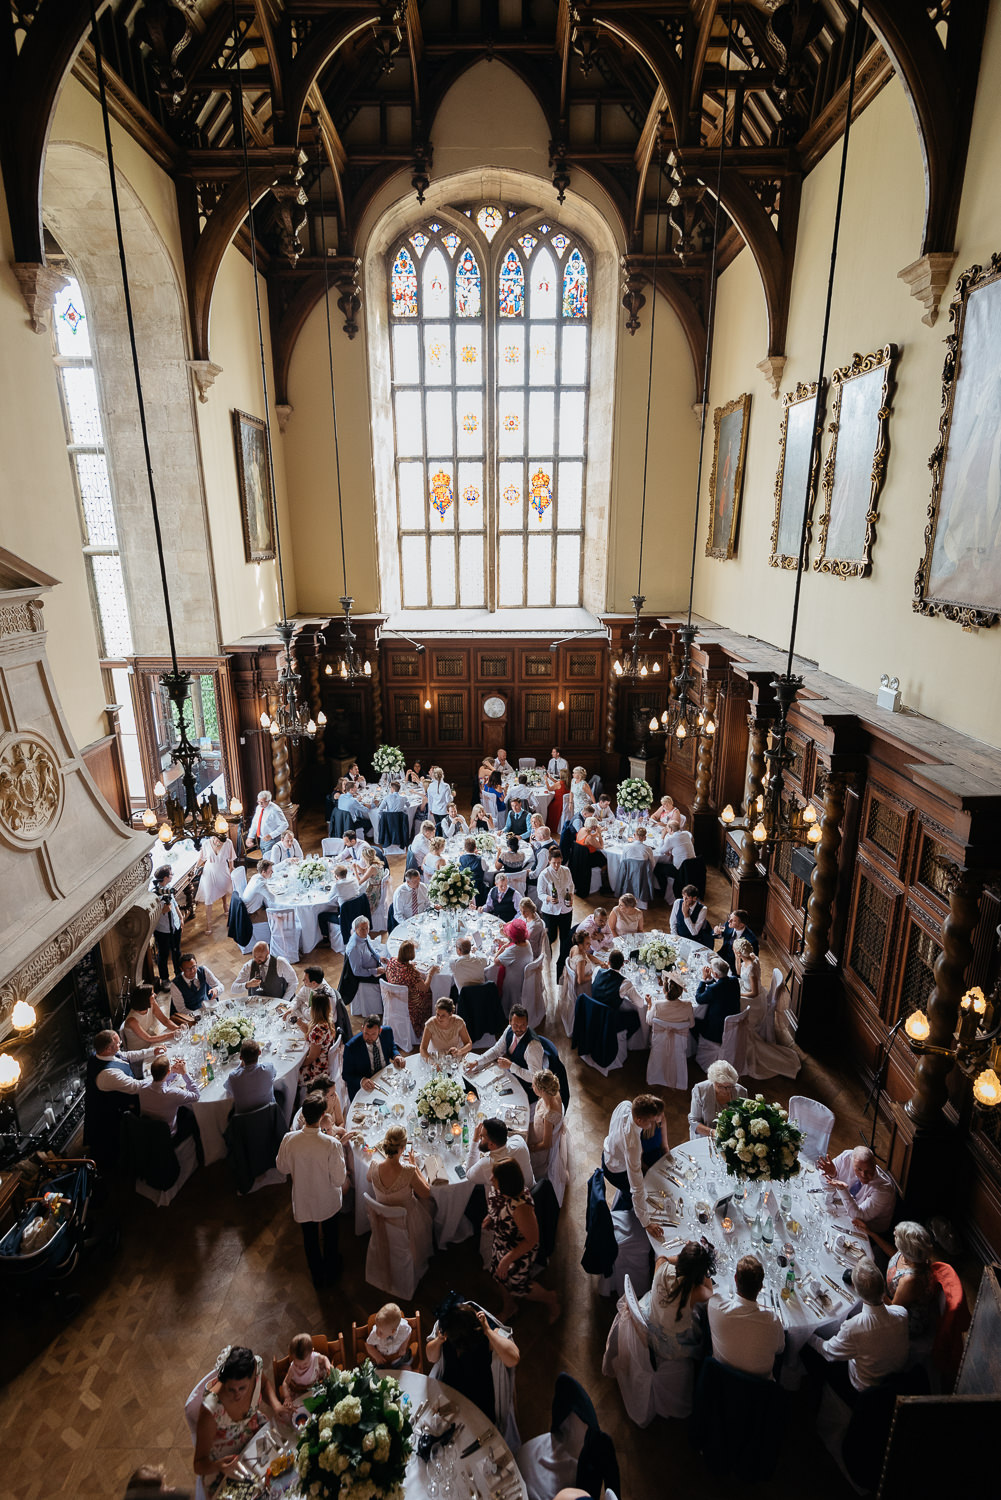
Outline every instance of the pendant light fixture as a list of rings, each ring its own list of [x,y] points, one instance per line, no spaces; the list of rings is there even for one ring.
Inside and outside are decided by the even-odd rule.
[[[812,443],[804,496],[786,670],[772,680],[778,710],[764,754],[768,769],[763,779],[763,791],[740,819],[729,804],[720,816],[724,827],[749,833],[756,847],[765,852],[781,845],[817,845],[822,839],[822,830],[811,802],[798,802],[785,793],[785,779],[794,757],[788,746],[788,718],[804,679],[793,672],[795,646],[806,554],[813,477],[818,464],[823,425],[821,405],[844,195],[862,27],[864,0],[858,0],[854,15],[844,133],[820,353]]]

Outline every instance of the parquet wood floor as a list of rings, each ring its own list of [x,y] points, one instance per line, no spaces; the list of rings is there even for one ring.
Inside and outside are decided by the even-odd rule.
[[[11,1500],[48,1500],[51,1496],[117,1497],[132,1469],[142,1462],[162,1462],[173,1485],[193,1489],[190,1444],[183,1414],[184,1399],[225,1342],[246,1343],[270,1360],[297,1331],[347,1331],[385,1300],[364,1281],[365,1243],[343,1226],[344,1275],[338,1288],[316,1293],[308,1276],[285,1185],[238,1199],[223,1162],[197,1172],[170,1207],[162,1210],[116,1184],[110,1189],[110,1209],[121,1218],[122,1248],[105,1264],[90,1264],[76,1282],[86,1299],[83,1309],[65,1327],[51,1303],[29,1309],[8,1305],[3,1312],[1,1417],[4,1445],[0,1495]],[[561,1030],[549,1026],[568,1068],[573,1096],[573,1174],[563,1211],[558,1249],[545,1279],[563,1298],[563,1318],[551,1329],[529,1304],[514,1325],[522,1356],[517,1379],[519,1420],[523,1438],[546,1430],[555,1376],[565,1369],[584,1384],[618,1450],[625,1500],[650,1500],[666,1492],[710,1497],[723,1493],[689,1449],[682,1423],[659,1420],[642,1432],[627,1420],[616,1384],[601,1375],[602,1350],[615,1311],[580,1268],[584,1229],[584,1185],[600,1156],[607,1119],[615,1103],[644,1089],[645,1054],[631,1053],[626,1066],[606,1079],[579,1064]],[[774,1480],[758,1492],[778,1500],[800,1500],[808,1484],[814,1500],[846,1495],[847,1487],[792,1397],[781,1463]],[[499,1301],[470,1241],[435,1256],[415,1303],[428,1322],[436,1302],[453,1286],[493,1307]],[[836,1148],[857,1142],[862,1098],[851,1081],[807,1058],[794,1088],[829,1102],[837,1113]],[[214,934],[207,938],[200,907],[184,942],[227,981],[241,962],[217,915]],[[687,1094],[661,1089],[667,1103],[668,1136],[673,1143],[687,1138]],[[726,915],[729,886],[717,872],[710,872],[709,903],[713,914]],[[311,957],[336,982],[342,960],[324,947]],[[303,847],[318,845],[321,824],[316,816],[304,818]],[[766,1091],[784,1103],[792,1089],[778,1079]],[[666,910],[656,906],[646,925],[666,925]],[[772,959],[764,947],[762,968],[767,981]],[[403,860],[396,858],[393,876],[401,878]],[[595,901],[576,903],[580,917]]]

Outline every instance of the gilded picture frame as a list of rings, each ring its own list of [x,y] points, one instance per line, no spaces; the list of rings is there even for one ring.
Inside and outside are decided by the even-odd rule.
[[[850,363],[835,370],[831,377],[831,419],[828,426],[829,442],[821,483],[823,508],[818,523],[819,553],[813,563],[813,569],[839,578],[864,577],[870,575],[878,514],[878,498],[884,481],[888,451],[888,429],[897,347],[890,343],[866,355],[854,354]]]
[[[247,563],[270,561],[275,559],[274,506],[269,455],[269,435],[265,421],[234,408],[232,414],[242,529]]]
[[[778,465],[774,492],[775,506],[771,537],[770,566],[794,570],[798,567],[804,500],[809,485],[804,563],[808,560],[819,462],[819,445],[814,447],[814,423],[822,423],[825,391],[814,382],[808,383],[799,382],[793,391],[784,394]]]
[[[709,492],[709,528],[705,555],[718,560],[728,560],[734,557],[737,544],[751,397],[747,392],[714,411],[714,447]]]
[[[967,627],[988,627],[1001,620],[1001,370],[996,352],[1001,344],[1001,252],[996,252],[986,267],[975,263],[959,277],[949,315],[953,330],[946,339],[939,440],[931,455],[932,491],[924,537],[924,552],[915,575],[913,610],[927,616],[941,616]]]

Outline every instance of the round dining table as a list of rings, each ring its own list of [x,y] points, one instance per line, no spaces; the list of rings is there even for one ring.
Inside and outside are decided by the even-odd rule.
[[[298,879],[299,861],[289,860],[278,865],[267,885],[275,900],[277,909],[290,909],[295,913],[300,933],[301,952],[305,954],[312,952],[320,942],[319,916],[321,912],[337,912],[338,903],[332,892],[336,859],[320,856],[309,856],[310,859],[322,859],[327,867],[327,877],[319,884],[304,886]],[[337,943],[336,951],[340,951],[340,935],[335,923],[331,925],[330,934],[332,946]]]
[[[387,1067],[374,1076],[372,1092],[360,1090],[352,1102],[346,1122],[352,1147],[355,1189],[355,1228],[359,1235],[369,1231],[369,1219],[364,1196],[368,1188],[369,1166],[389,1125],[400,1124],[407,1128],[413,1159],[429,1179],[433,1191],[435,1243],[440,1246],[467,1239],[473,1230],[463,1215],[473,1187],[458,1169],[463,1167],[470,1147],[462,1144],[461,1134],[453,1135],[450,1123],[437,1126],[430,1135],[418,1122],[415,1097],[421,1085],[436,1074],[435,1066],[416,1053],[406,1058],[404,1068]],[[513,1085],[503,1069],[491,1068],[482,1074],[464,1076],[461,1071],[450,1072],[475,1098],[468,1105],[463,1121],[470,1140],[478,1120],[489,1117],[502,1118],[512,1131],[526,1135],[531,1111],[525,1093],[517,1083]]]
[[[380,827],[381,810],[379,800],[386,795],[388,788],[376,783],[368,783],[358,795],[358,799],[368,809],[372,828],[372,843],[381,844]],[[411,783],[401,786],[401,793],[407,804],[406,810],[411,838],[413,836],[418,817],[426,802],[425,791]]]
[[[451,965],[456,956],[454,945],[446,939],[442,912],[429,909],[399,924],[389,936],[386,944],[389,954],[395,958],[403,941],[413,941],[417,950],[414,961],[419,968],[425,971],[434,964],[439,965],[439,972],[431,980],[432,1001],[449,995],[452,987]],[[473,953],[491,960],[498,946],[507,946],[502,930],[504,924],[497,918],[474,909],[458,913],[456,939],[464,936],[470,938]],[[489,983],[495,976],[495,966],[490,961],[484,977]]]

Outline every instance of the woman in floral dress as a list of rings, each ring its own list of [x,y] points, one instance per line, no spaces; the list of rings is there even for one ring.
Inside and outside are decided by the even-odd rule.
[[[439,966],[433,964],[425,977],[415,965],[416,948],[412,940],[401,943],[397,956],[388,960],[385,975],[386,982],[407,987],[408,1007],[412,1026],[416,1036],[420,1036],[431,1015],[432,1007],[432,994],[430,981],[439,971]]]
[[[271,1381],[263,1372],[263,1360],[249,1349],[241,1346],[228,1347],[221,1352],[212,1376],[208,1379],[197,1419],[193,1470],[202,1480],[206,1496],[213,1496],[236,1466],[240,1455],[254,1436],[272,1418],[281,1420],[282,1410]]]
[[[503,1300],[501,1316],[506,1323],[512,1317],[521,1299],[545,1303],[549,1310],[549,1322],[554,1323],[560,1315],[561,1307],[557,1294],[544,1288],[532,1278],[534,1253],[539,1243],[539,1227],[530,1193],[526,1190],[522,1170],[516,1161],[508,1160],[495,1163],[490,1186],[487,1190],[488,1211],[483,1226],[493,1231],[489,1270],[499,1286]]]
[[[330,997],[323,989],[315,989],[310,992],[310,1015],[308,1021],[296,1020],[309,1045],[309,1049],[300,1067],[300,1081],[305,1092],[308,1092],[313,1080],[327,1072],[329,1050],[337,1040],[337,1033],[332,1021]]]

